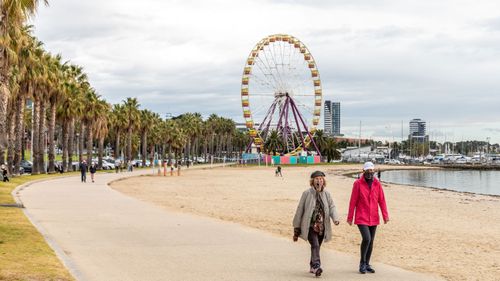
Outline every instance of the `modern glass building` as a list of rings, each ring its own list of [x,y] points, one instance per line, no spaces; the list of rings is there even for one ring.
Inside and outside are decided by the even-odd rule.
[[[333,135],[332,115],[332,102],[329,100],[325,100],[324,107],[324,131],[325,135],[329,136]]]
[[[324,131],[326,135],[331,136],[341,136],[340,131],[340,119],[341,115],[340,110],[340,102],[333,102],[329,100],[326,100],[324,106]]]
[[[409,137],[412,141],[420,143],[426,142],[428,140],[428,136],[426,134],[426,123],[424,120],[420,119],[412,119],[409,123]]]

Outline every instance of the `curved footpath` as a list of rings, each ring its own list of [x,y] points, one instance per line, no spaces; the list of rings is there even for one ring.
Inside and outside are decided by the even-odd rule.
[[[108,187],[108,183],[123,177],[151,174],[152,170],[142,170],[131,173],[111,174],[96,174],[97,183],[81,183],[79,177],[75,176],[33,183],[15,190],[13,194],[24,204],[26,214],[77,280],[102,281],[196,280],[309,280],[314,277],[308,272],[309,244],[303,241],[298,243],[257,230],[228,222],[188,214],[171,212],[151,204],[128,197]],[[411,272],[395,267],[377,263],[372,264],[378,273],[362,275],[357,272],[358,258],[330,250],[322,249],[323,280],[443,280],[438,277]]]

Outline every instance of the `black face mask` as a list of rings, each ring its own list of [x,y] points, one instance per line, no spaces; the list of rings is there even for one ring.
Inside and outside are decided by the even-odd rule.
[[[366,180],[372,180],[374,176],[374,172],[365,171],[364,174],[365,181]]]

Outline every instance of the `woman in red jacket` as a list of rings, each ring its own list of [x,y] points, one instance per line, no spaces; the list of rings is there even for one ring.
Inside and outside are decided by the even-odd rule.
[[[380,206],[384,222],[385,223],[389,222],[389,217],[383,190],[381,185],[378,179],[374,177],[374,164],[371,162],[365,162],[363,169],[363,176],[358,179],[354,182],[349,206],[349,210],[347,218],[347,224],[352,225],[354,215],[355,215],[354,222],[358,227],[362,237],[361,250],[361,254],[359,272],[364,274],[367,272],[376,273],[369,263],[373,247],[373,243],[377,226],[380,222],[378,208]]]

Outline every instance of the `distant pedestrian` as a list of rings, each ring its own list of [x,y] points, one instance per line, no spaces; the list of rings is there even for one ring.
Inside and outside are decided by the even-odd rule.
[[[310,177],[310,188],[303,192],[296,211],[293,221],[294,232],[293,241],[297,241],[299,237],[309,242],[311,246],[310,269],[309,273],[314,273],[316,277],[321,276],[323,269],[321,268],[320,253],[320,248],[323,241],[329,241],[332,236],[332,230],[330,217],[335,225],[339,225],[339,217],[335,205],[329,192],[324,190],[326,186],[325,175],[322,171],[314,171]]]
[[[86,160],[83,160],[80,164],[81,179],[81,183],[82,182],[86,183],[86,175],[88,167],[87,166]]]
[[[89,169],[91,175],[91,179],[94,184],[94,176],[96,172],[97,169],[95,163],[92,163]]]
[[[379,169],[377,173],[377,177],[380,181],[381,179],[381,170]]]
[[[6,167],[3,163],[1,166],[1,172],[3,180],[3,182],[8,182],[10,181],[8,176],[8,172]]]
[[[276,177],[278,176],[282,177],[282,173],[281,170],[282,170],[281,166],[278,165],[275,171],[275,175]]]
[[[379,180],[374,177],[374,164],[371,162],[365,162],[363,168],[363,173],[361,177],[354,182],[351,195],[347,219],[347,224],[352,225],[354,216],[354,223],[358,226],[362,239],[360,250],[360,259],[359,272],[365,274],[366,272],[375,273],[375,270],[371,267],[370,262],[377,225],[380,223],[378,207],[380,206],[384,222],[387,223],[389,219],[384,193]]]

